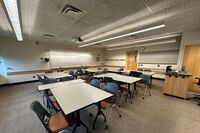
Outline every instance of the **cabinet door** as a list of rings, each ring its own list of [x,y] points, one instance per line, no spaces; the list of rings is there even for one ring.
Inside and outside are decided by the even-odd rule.
[[[179,76],[173,76],[173,81],[172,94],[175,96],[180,96],[181,86],[181,77]]]
[[[186,98],[186,95],[189,84],[190,78],[189,76],[181,76],[181,89],[179,93],[180,96],[184,98]]]
[[[173,76],[166,75],[165,78],[164,91],[164,93],[169,94],[173,93],[172,92],[173,80]]]

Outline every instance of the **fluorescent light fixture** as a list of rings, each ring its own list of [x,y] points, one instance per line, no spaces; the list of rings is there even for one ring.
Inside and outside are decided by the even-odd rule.
[[[23,41],[22,32],[22,31],[19,18],[18,6],[17,5],[17,0],[3,0],[7,11],[9,17],[13,28],[16,35],[18,41]]]
[[[145,42],[158,40],[163,39],[174,37],[180,36],[182,34],[168,34],[170,35],[159,36],[155,36],[150,38],[137,40],[130,41],[126,42],[116,43],[108,45],[108,47],[113,47],[125,45],[133,44]]]
[[[115,50],[124,49],[137,47],[148,46],[157,45],[162,44],[175,43],[176,41],[176,39],[171,39],[173,40],[164,41],[152,43],[144,44],[133,46],[122,47],[114,48],[106,49],[109,50]]]
[[[133,32],[121,35],[117,36],[102,40],[90,43],[78,46],[81,47],[83,47],[93,45],[95,44],[104,42],[112,40],[117,39],[124,37],[133,35],[145,32],[153,30],[158,29],[165,27],[165,24],[161,24],[163,25],[159,25],[145,29]]]

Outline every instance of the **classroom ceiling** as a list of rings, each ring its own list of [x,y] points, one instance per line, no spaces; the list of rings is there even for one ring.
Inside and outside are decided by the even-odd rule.
[[[84,43],[96,42],[96,41],[139,30],[156,25],[164,23],[167,26],[161,29],[147,32],[136,35],[101,43],[95,46],[105,47],[110,44],[131,39],[135,39],[142,38],[147,36],[156,35],[167,33],[178,33],[196,28],[200,28],[200,0],[19,0],[19,8],[21,19],[24,40],[29,40],[42,41],[75,45],[81,45],[73,40],[80,36]],[[16,38],[6,15],[3,4],[1,2],[0,11],[0,36]],[[65,15],[61,13],[61,10],[66,3],[84,11],[79,14],[71,14]],[[43,35],[48,34],[55,36],[54,38],[48,38]]]

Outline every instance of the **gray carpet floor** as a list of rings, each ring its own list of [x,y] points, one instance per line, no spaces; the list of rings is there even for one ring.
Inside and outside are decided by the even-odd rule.
[[[121,108],[119,109],[122,115],[122,118],[119,118],[116,112],[112,112],[111,119],[109,129],[105,131],[105,124],[100,116],[96,124],[96,130],[91,129],[94,117],[89,117],[87,112],[91,111],[94,115],[97,110],[96,110],[95,106],[84,109],[81,113],[81,118],[85,124],[89,127],[91,133],[200,133],[200,108],[195,101],[185,100],[173,97],[167,96],[162,94],[163,81],[157,80],[153,80],[152,90],[152,96],[148,97],[144,100],[140,97],[135,97],[132,104],[128,102],[123,104]],[[30,103],[35,100],[42,101],[41,94],[37,90],[38,81],[31,83],[27,83],[15,85],[5,86],[0,87],[0,133],[46,133],[44,128],[37,117],[30,109]],[[81,127],[77,129],[77,133],[84,133],[85,129]]]

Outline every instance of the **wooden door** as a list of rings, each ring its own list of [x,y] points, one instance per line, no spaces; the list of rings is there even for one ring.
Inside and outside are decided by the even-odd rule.
[[[130,70],[136,70],[137,66],[137,53],[129,53],[128,56],[127,65],[127,69]]]
[[[183,65],[181,66],[185,67],[185,71],[192,74],[192,77],[189,82],[189,89],[192,90],[199,90],[200,92],[200,87],[194,84],[194,82],[197,82],[196,77],[200,77],[200,45],[192,45],[190,46],[186,46],[183,60]]]

